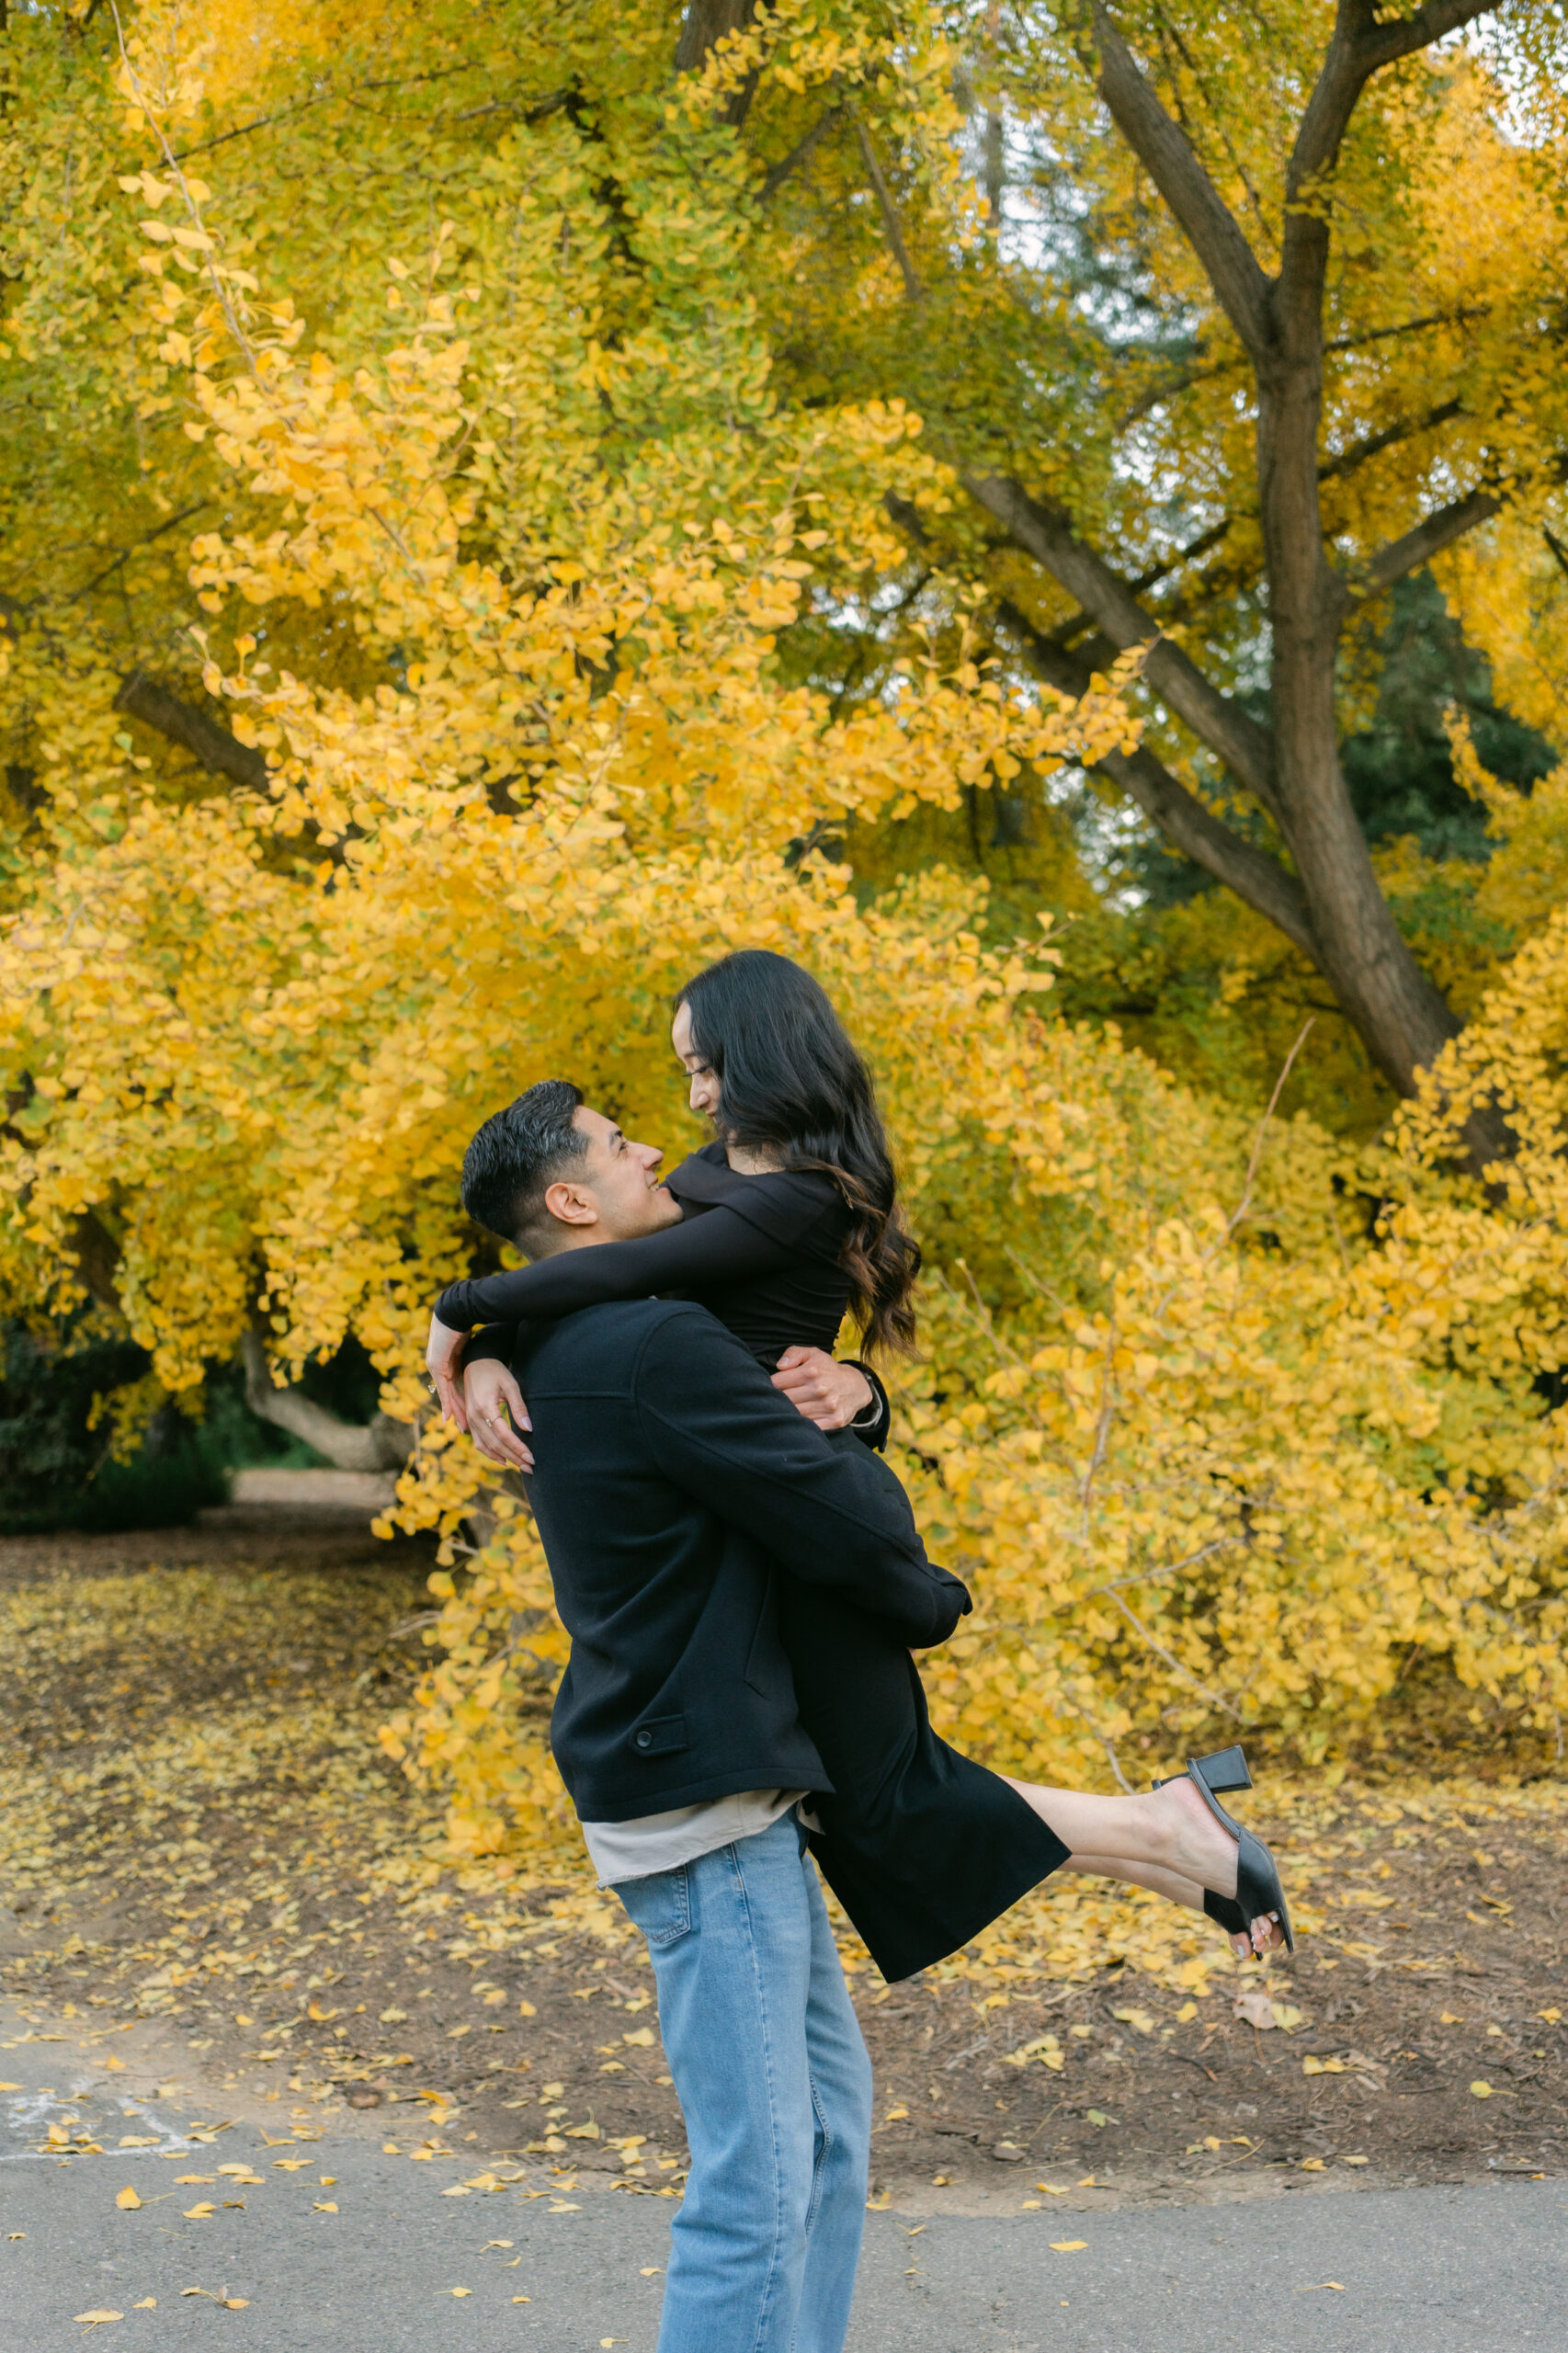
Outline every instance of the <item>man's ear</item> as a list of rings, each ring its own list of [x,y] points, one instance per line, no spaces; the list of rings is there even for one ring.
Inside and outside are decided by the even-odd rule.
[[[592,1191],[579,1181],[557,1180],[547,1188],[542,1200],[547,1213],[562,1223],[574,1226],[586,1226],[599,1222],[599,1211]]]

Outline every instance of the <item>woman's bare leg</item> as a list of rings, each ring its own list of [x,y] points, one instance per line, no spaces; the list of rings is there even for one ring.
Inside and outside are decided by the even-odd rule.
[[[1177,1779],[1154,1791],[1112,1797],[1011,1780],[1010,1784],[1071,1851],[1073,1868],[1098,1868],[1104,1875],[1170,1892],[1145,1875],[1149,1870],[1198,1889],[1197,1909],[1204,1889],[1233,1898],[1237,1883],[1237,1845],[1213,1817],[1189,1779]],[[1232,1938],[1237,1956],[1283,1944],[1283,1933],[1272,1917],[1254,1923],[1251,1939]],[[1079,1863],[1084,1857],[1097,1858],[1097,1864]]]
[[[1153,1864],[1130,1863],[1113,1857],[1074,1853],[1061,1868],[1064,1870],[1106,1878],[1123,1883],[1139,1885],[1178,1905],[1199,1912],[1203,1909],[1204,1890],[1199,1883]]]

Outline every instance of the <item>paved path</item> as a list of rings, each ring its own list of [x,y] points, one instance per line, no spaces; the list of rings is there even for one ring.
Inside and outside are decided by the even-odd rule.
[[[412,2146],[407,2109],[327,2126],[241,2120],[210,2140],[190,2137],[222,2114],[180,2096],[119,2091],[104,2047],[18,2039],[15,2027],[1,2046],[0,2168],[0,2353],[60,2353],[90,2338],[145,2353],[221,2343],[239,2353],[653,2353],[671,2201],[587,2188],[565,2197],[522,2186],[445,2195],[483,2169],[482,2159],[423,2163],[382,2152],[383,2137]],[[850,2353],[1558,2353],[1568,2303],[1568,2182],[1510,2179],[1461,2188],[1297,2195],[1235,2204],[983,2217],[870,2213]],[[51,2121],[62,2133],[98,2140],[103,2154],[39,2154]],[[133,2211],[115,2204],[127,2187],[142,2201]],[[77,2317],[90,2311],[120,2314],[98,2325]]]

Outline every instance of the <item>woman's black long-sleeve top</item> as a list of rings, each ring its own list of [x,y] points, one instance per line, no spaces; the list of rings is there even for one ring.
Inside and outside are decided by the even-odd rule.
[[[665,1181],[685,1212],[681,1222],[633,1240],[564,1251],[519,1269],[452,1284],[436,1302],[437,1319],[454,1330],[562,1317],[594,1303],[654,1294],[698,1299],[771,1371],[790,1346],[814,1346],[832,1353],[847,1303],[849,1284],[839,1256],[851,1222],[849,1210],[833,1180],[815,1172],[779,1171],[747,1176],[730,1169],[722,1145],[714,1142],[691,1155]]]

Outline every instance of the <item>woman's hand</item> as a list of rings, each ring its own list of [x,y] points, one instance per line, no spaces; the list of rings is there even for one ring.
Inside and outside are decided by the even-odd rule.
[[[444,1417],[454,1422],[460,1430],[467,1431],[469,1426],[464,1405],[461,1383],[461,1353],[469,1334],[445,1325],[433,1313],[427,1343],[426,1361]]]
[[[856,1366],[837,1361],[819,1348],[795,1346],[783,1352],[772,1381],[803,1415],[824,1429],[839,1429],[855,1420],[873,1402],[874,1392],[864,1373]]]
[[[531,1430],[531,1424],[520,1389],[509,1370],[496,1358],[481,1358],[464,1370],[462,1394],[464,1422],[480,1451],[499,1465],[526,1472],[533,1470],[533,1456],[517,1433]]]

